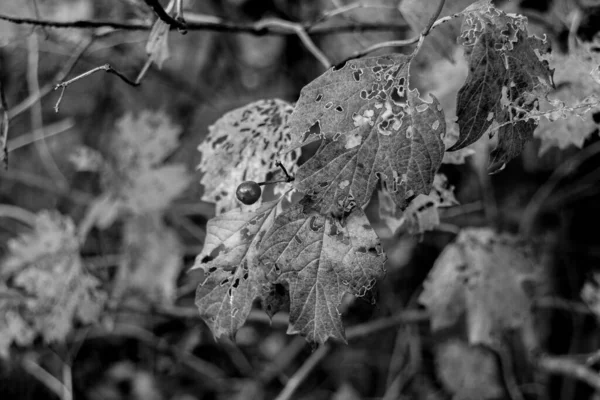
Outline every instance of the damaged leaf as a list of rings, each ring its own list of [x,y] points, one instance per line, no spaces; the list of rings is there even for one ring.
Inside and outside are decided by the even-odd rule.
[[[524,118],[528,112],[537,109],[537,100],[545,96],[553,86],[552,72],[545,57],[549,50],[549,43],[534,36],[529,36],[527,30],[527,19],[522,16],[507,14],[493,7],[489,0],[482,0],[468,7],[463,13],[465,17],[460,38],[469,64],[469,74],[465,83],[458,93],[457,108],[457,122],[459,126],[459,139],[448,151],[459,150],[473,143],[486,133],[492,135],[498,130],[498,146],[492,151],[490,159],[490,171],[495,172],[503,168],[504,164],[521,153],[525,143],[532,138],[536,123]]]
[[[385,258],[378,238],[361,209],[357,208],[346,218],[343,225],[338,219],[323,216],[312,212],[305,213],[304,205],[300,204],[285,211],[276,218],[273,228],[268,232],[261,244],[261,259],[268,273],[268,277],[271,282],[283,284],[289,288],[290,308],[290,323],[288,334],[301,333],[311,342],[323,343],[330,337],[340,340],[345,340],[339,307],[344,293],[349,293],[363,297],[367,292],[383,274]]]
[[[287,153],[283,152],[291,142],[290,130],[288,121],[293,108],[289,103],[276,99],[258,101],[226,113],[210,127],[208,136],[198,148],[203,157],[197,168],[204,173],[200,182],[206,188],[202,200],[216,203],[216,210],[218,215],[241,205],[235,196],[235,189],[238,184],[250,180],[257,182],[267,181],[270,172],[277,171],[276,162],[280,161],[293,176],[297,168],[296,163],[301,153],[299,149]],[[275,185],[275,193],[281,195],[284,184]]]
[[[299,168],[294,185],[299,190],[311,196],[317,210],[321,213],[345,214],[349,212],[356,206],[361,207],[367,204],[379,180],[386,186],[398,208],[406,207],[408,199],[422,193],[428,193],[444,153],[443,139],[445,131],[445,119],[441,107],[435,97],[430,104],[421,99],[418,91],[409,88],[408,84],[411,56],[398,54],[350,61],[341,69],[331,69],[303,88],[290,122],[294,142],[291,149],[319,140],[323,140],[316,154]]]

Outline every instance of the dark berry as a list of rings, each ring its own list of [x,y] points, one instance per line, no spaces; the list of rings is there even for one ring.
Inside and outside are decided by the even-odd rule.
[[[236,194],[237,199],[246,205],[250,205],[256,203],[261,196],[262,190],[258,183],[253,181],[244,181],[237,187]]]

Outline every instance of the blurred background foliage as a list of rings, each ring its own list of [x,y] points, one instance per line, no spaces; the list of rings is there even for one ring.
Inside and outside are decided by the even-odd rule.
[[[163,112],[181,129],[180,145],[165,161],[185,165],[193,178],[185,191],[164,211],[164,220],[151,219],[125,231],[122,220],[105,229],[92,228],[80,251],[90,273],[117,286],[123,254],[153,223],[171,229],[182,249],[176,266],[173,307],[138,299],[136,311],[114,309],[96,326],[77,326],[64,343],[45,344],[41,340],[26,348],[15,348],[11,358],[1,362],[0,397],[4,399],[51,398],[100,399],[274,399],[314,350],[302,338],[285,335],[286,313],[277,314],[272,323],[257,309],[233,342],[226,339],[215,341],[207,327],[194,315],[194,288],[202,279],[202,273],[185,273],[203,244],[206,221],[215,213],[211,204],[201,202],[198,147],[212,123],[227,111],[259,99],[280,98],[294,103],[301,88],[325,70],[295,35],[254,35],[207,30],[169,33],[169,56],[161,70],[152,65],[138,88],[129,86],[115,76],[98,72],[67,87],[58,113],[53,110],[60,92],[51,90],[59,77],[68,79],[107,62],[127,76],[136,77],[147,58],[145,47],[149,31],[116,31],[106,35],[100,30],[42,28],[0,21],[0,75],[11,115],[9,140],[30,143],[10,152],[8,169],[0,170],[0,203],[36,212],[49,208],[81,222],[91,201],[103,191],[99,174],[77,170],[68,157],[83,144],[108,158],[117,120],[128,113]],[[334,344],[294,394],[296,399],[432,399],[461,398],[455,383],[488,385],[487,398],[508,398],[497,355],[486,348],[474,349],[455,341],[456,332],[430,335],[427,319],[417,314],[411,322],[350,338],[348,345]],[[441,228],[420,236],[392,235],[377,220],[376,205],[366,210],[385,242],[387,275],[369,297],[347,300],[344,318],[346,327],[396,315],[406,308],[415,308],[421,285],[441,250],[455,237],[458,227],[489,226],[515,232],[537,188],[547,184],[555,168],[581,151],[575,148],[551,149],[538,158],[539,143],[534,142],[501,173],[489,177],[484,142],[465,165],[446,165],[441,168],[455,187],[460,206],[441,211]],[[597,149],[589,159],[560,178],[552,192],[537,204],[532,229],[544,238],[556,293],[568,306],[549,309],[544,318],[546,350],[555,354],[585,354],[600,349],[600,327],[592,314],[576,312],[569,304],[579,304],[581,288],[600,260],[600,244],[595,233],[600,225],[599,157]],[[155,16],[141,0],[4,0],[0,5],[0,14],[52,20],[96,20],[152,22]],[[368,4],[329,19],[326,24],[395,23],[401,27],[392,32],[349,32],[314,36],[315,43],[334,64],[375,43],[414,35],[398,8],[398,0],[370,0]],[[272,17],[293,21],[313,21],[327,11],[352,3],[348,0],[226,0],[192,1],[183,1],[186,11],[246,23]],[[600,24],[600,6],[597,1],[556,0],[536,1],[521,0],[502,5],[505,9],[528,15],[532,32],[548,34],[556,50],[566,47],[573,11],[582,17],[576,34],[583,40],[594,41]],[[448,39],[459,34],[455,23],[433,34],[412,68],[413,85],[438,96],[444,107],[452,107],[465,75]],[[526,378],[519,382],[525,398],[592,398],[590,389],[569,379]],[[10,215],[1,215],[0,251],[7,253],[7,241],[27,229]],[[61,72],[94,34],[94,39],[67,78]],[[471,1],[448,1],[447,8],[461,10]],[[598,148],[596,133],[583,146]],[[46,93],[38,103],[27,102],[39,91]],[[61,383],[72,388],[72,398],[63,393]]]

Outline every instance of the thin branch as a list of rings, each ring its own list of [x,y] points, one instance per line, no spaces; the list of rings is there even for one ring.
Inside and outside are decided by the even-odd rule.
[[[280,394],[276,398],[275,400],[287,400],[291,399],[294,393],[310,373],[329,352],[331,349],[331,344],[324,344],[311,354],[311,355],[289,380]]]
[[[187,24],[172,17],[167,13],[158,0],[144,0],[147,5],[154,11],[158,18],[170,26],[178,29],[182,34],[186,33],[188,28]]]
[[[71,118],[67,118],[45,126],[43,131],[38,132],[34,131],[28,133],[22,134],[8,141],[8,152],[11,152],[28,145],[38,140],[44,140],[53,136],[67,131],[75,126],[75,121]]]
[[[23,359],[21,364],[24,370],[37,379],[43,384],[52,392],[56,394],[59,398],[63,399],[63,394],[69,389],[64,387],[63,383],[39,365],[34,359],[33,355],[26,355]]]
[[[34,131],[37,135],[35,144],[41,161],[49,174],[55,183],[62,186],[69,186],[68,181],[56,163],[51,150],[44,139],[44,127],[42,107],[40,102],[36,102],[32,104],[31,113],[31,125]],[[29,36],[28,41],[27,74],[27,82],[30,94],[38,98],[41,97],[38,74],[39,68],[39,47],[38,38],[36,34]]]
[[[8,166],[8,143],[9,121],[8,107],[5,95],[3,80],[3,76],[0,76],[0,104],[2,111],[2,121],[0,124],[0,150],[3,154],[0,154],[0,160],[4,161],[5,168],[9,167]]]
[[[600,374],[597,372],[569,358],[546,355],[542,355],[536,360],[538,368],[548,373],[561,375],[582,381],[587,384],[598,392],[600,392]]]
[[[346,337],[348,341],[371,335],[377,332],[395,327],[402,324],[425,322],[429,320],[430,316],[426,311],[420,310],[404,310],[395,315],[387,318],[383,318],[357,325],[350,327],[346,330]]]
[[[53,83],[49,83],[40,89],[38,93],[32,93],[32,94],[9,110],[8,115],[10,119],[12,119],[24,112],[34,104],[52,91],[55,85]],[[93,42],[96,36],[93,36],[88,39],[84,39],[75,51],[73,55],[65,65],[65,67],[58,73],[53,81],[62,81],[72,71],[79,60],[82,56],[89,48]]]
[[[267,27],[276,27],[295,32],[296,34],[307,49],[326,69],[330,68],[332,64],[325,55],[315,44],[310,38],[302,24],[292,22],[276,18],[268,18],[258,22],[256,26],[260,29],[264,29]]]
[[[54,108],[57,113],[59,110],[59,106],[64,94],[66,87],[73,83],[94,73],[100,71],[104,71],[113,74],[117,76],[127,84],[135,87],[140,85],[140,83],[133,81],[128,78],[123,74],[117,70],[113,68],[110,64],[106,64],[96,67],[77,76],[69,80],[59,83],[54,86],[54,90],[61,88],[61,92],[56,104]]]
[[[20,207],[12,205],[6,204],[0,204],[0,218],[10,218],[22,222],[22,223],[31,227],[35,226],[36,214],[30,211]]]
[[[238,23],[213,16],[207,16],[188,13],[186,17],[186,26],[188,31],[210,31],[234,33],[248,33],[256,35],[276,35],[280,36],[295,35],[296,32],[260,27],[261,21],[253,23]],[[56,28],[70,28],[87,29],[110,28],[129,31],[145,31],[152,29],[152,24],[148,23],[126,22],[119,22],[100,20],[87,20],[61,21],[18,17],[0,14],[0,19],[17,24],[23,24]],[[325,26],[309,24],[301,24],[309,35],[327,35],[351,32],[382,31],[394,31],[405,32],[410,28],[405,24],[360,23],[343,25]]]
[[[445,2],[445,0],[440,0],[438,4],[438,7],[432,15],[428,23],[421,33],[421,36],[427,36],[429,33],[434,24],[438,18],[444,6]]]

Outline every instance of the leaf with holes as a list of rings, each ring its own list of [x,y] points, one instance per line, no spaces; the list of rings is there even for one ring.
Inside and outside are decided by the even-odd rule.
[[[533,135],[541,140],[540,154],[555,146],[563,150],[572,145],[581,148],[584,142],[600,125],[594,118],[594,114],[600,113],[600,81],[594,78],[593,72],[600,64],[600,55],[591,51],[584,44],[580,44],[568,54],[554,53],[551,61],[555,69],[554,79],[556,83],[556,88],[549,96],[549,102],[541,102],[540,114],[546,118],[539,118],[539,126]]]
[[[309,211],[305,213],[305,204],[299,204],[285,211],[277,217],[272,228],[265,236],[260,246],[261,260],[268,271],[268,277],[271,282],[284,285],[289,289],[290,305],[290,323],[288,334],[301,333],[311,342],[323,343],[330,337],[341,340],[345,339],[339,308],[344,292],[360,296],[364,295],[384,273],[383,265],[386,258],[382,251],[379,239],[362,210],[358,208],[348,215],[343,224],[339,220]]]
[[[56,213],[42,212],[37,215],[34,230],[8,242],[9,253],[0,263],[0,279],[24,296],[22,298],[14,297],[8,301],[1,301],[0,306],[0,355],[6,355],[12,340],[21,345],[29,345],[38,334],[47,342],[64,340],[67,334],[72,330],[75,320],[86,322],[97,321],[106,299],[106,295],[98,290],[100,282],[86,271],[79,253],[79,242],[73,221]]]
[[[528,244],[515,237],[508,235],[500,235],[487,228],[470,228],[462,231],[455,242],[447,246],[436,261],[425,283],[419,302],[427,307],[432,316],[431,325],[434,331],[450,327],[457,323],[462,315],[466,315],[467,335],[471,344],[495,345],[500,335],[512,330],[520,332],[524,344],[531,350],[538,345],[534,322],[533,299],[546,293],[548,282],[544,268],[537,258],[534,249]]]
[[[404,208],[408,199],[421,193],[428,193],[444,153],[443,137],[445,130],[444,115],[436,98],[430,104],[420,99],[418,91],[408,88],[410,57],[405,55],[392,55],[350,61],[340,70],[331,69],[304,87],[291,119],[292,135],[295,141],[291,148],[322,139],[321,146],[316,154],[299,168],[294,184],[297,189],[311,195],[319,213],[348,213],[355,205],[361,207],[367,204],[379,179],[388,188],[397,207]]]
[[[206,238],[202,253],[197,256],[193,269],[202,269],[207,275],[207,279],[198,288],[196,294],[196,305],[215,336],[227,335],[231,338],[244,323],[252,307],[253,301],[267,291],[269,286],[264,270],[259,261],[259,246],[266,233],[272,226],[275,218],[280,211],[280,202],[276,201],[264,204],[255,212],[243,212],[238,209],[220,215],[208,221]]]
[[[235,198],[235,188],[244,181],[252,180],[258,182],[269,180],[269,173],[279,169],[276,165],[276,161],[281,161],[291,174],[295,174],[297,161],[301,153],[299,149],[286,154],[284,150],[290,145],[291,139],[288,121],[293,108],[289,103],[276,99],[258,101],[226,113],[209,128],[209,133],[206,139],[198,148],[202,156],[198,169],[204,173],[200,183],[206,188],[202,200],[216,203],[216,210],[219,214],[240,206],[240,202]],[[282,194],[285,184],[275,185],[275,194]]]
[[[463,12],[465,16],[460,41],[464,47],[469,67],[469,74],[465,83],[458,93],[457,106],[457,122],[459,126],[459,139],[448,151],[459,150],[473,143],[486,133],[492,134],[498,130],[498,146],[492,151],[490,161],[490,170],[494,172],[502,169],[505,163],[520,154],[525,143],[532,138],[536,123],[530,119],[522,120],[525,115],[536,108],[538,99],[545,96],[553,86],[552,72],[545,57],[549,50],[549,43],[527,33],[527,18],[507,14],[494,8],[488,0],[483,0],[472,5]]]

